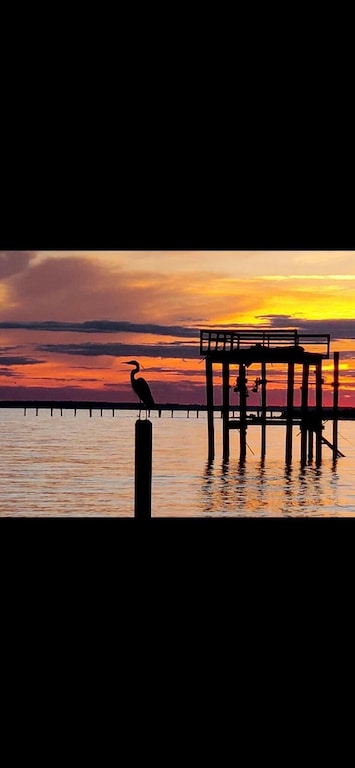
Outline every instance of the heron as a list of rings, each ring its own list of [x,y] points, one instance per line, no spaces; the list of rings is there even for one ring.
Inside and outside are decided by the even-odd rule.
[[[154,407],[155,403],[149,386],[147,382],[144,378],[140,377],[136,379],[135,374],[139,372],[140,366],[138,362],[134,360],[125,362],[125,364],[136,366],[130,373],[131,383],[133,390],[137,395],[139,397],[140,403],[143,403],[146,409],[146,415],[147,413],[147,409]]]

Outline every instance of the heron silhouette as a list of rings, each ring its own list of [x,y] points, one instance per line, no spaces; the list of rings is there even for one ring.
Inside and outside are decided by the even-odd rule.
[[[131,371],[130,375],[132,388],[139,398],[140,402],[145,406],[147,417],[147,409],[154,407],[155,403],[149,386],[146,380],[143,377],[135,378],[135,374],[139,372],[140,366],[138,362],[134,360],[126,361],[125,364],[132,365],[136,367]],[[140,412],[139,415],[140,418]]]

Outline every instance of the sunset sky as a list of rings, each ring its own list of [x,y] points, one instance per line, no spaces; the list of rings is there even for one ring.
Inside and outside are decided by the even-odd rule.
[[[333,351],[340,351],[340,405],[355,407],[355,251],[94,251],[0,251],[0,399],[62,399],[120,401],[138,401],[130,387],[129,368],[122,362],[136,358],[143,367],[142,375],[148,380],[156,402],[206,403],[204,365],[199,355],[199,328],[242,327],[296,328],[305,333],[331,333],[331,358],[323,362],[324,388],[323,404],[332,403]],[[268,366],[268,403],[285,404],[285,368]],[[247,370],[250,387],[261,371],[257,365]],[[220,371],[216,365],[216,403],[221,401]],[[250,394],[248,405],[259,405],[259,394]],[[231,385],[237,371],[231,370]],[[232,395],[231,402],[238,403],[237,395]]]

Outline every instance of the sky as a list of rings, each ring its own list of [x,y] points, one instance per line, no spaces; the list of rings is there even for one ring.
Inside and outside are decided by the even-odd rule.
[[[204,362],[199,353],[199,330],[205,328],[290,328],[305,333],[331,333],[331,358],[323,362],[323,404],[332,404],[333,352],[340,351],[339,405],[355,407],[355,251],[66,251],[0,251],[0,399],[38,399],[89,400],[137,402],[130,384],[130,369],[123,361],[138,360],[157,403],[206,403]],[[284,405],[286,401],[285,388],[286,366],[268,366],[268,403]],[[260,393],[252,394],[251,389],[261,370],[256,364],[248,369],[249,405],[259,405]],[[215,402],[221,403],[221,368],[214,366]],[[296,405],[300,400],[301,371],[296,368]],[[238,396],[231,392],[231,404],[238,404]],[[238,371],[231,368],[232,388]]]

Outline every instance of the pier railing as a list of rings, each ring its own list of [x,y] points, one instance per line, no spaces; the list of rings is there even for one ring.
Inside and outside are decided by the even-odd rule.
[[[223,353],[230,354],[237,350],[245,349],[253,345],[259,345],[266,348],[292,346],[307,346],[322,345],[324,348],[323,357],[329,358],[330,340],[330,334],[313,334],[299,333],[296,329],[292,330],[232,330],[204,329],[200,331],[200,355],[204,356],[217,353]]]

